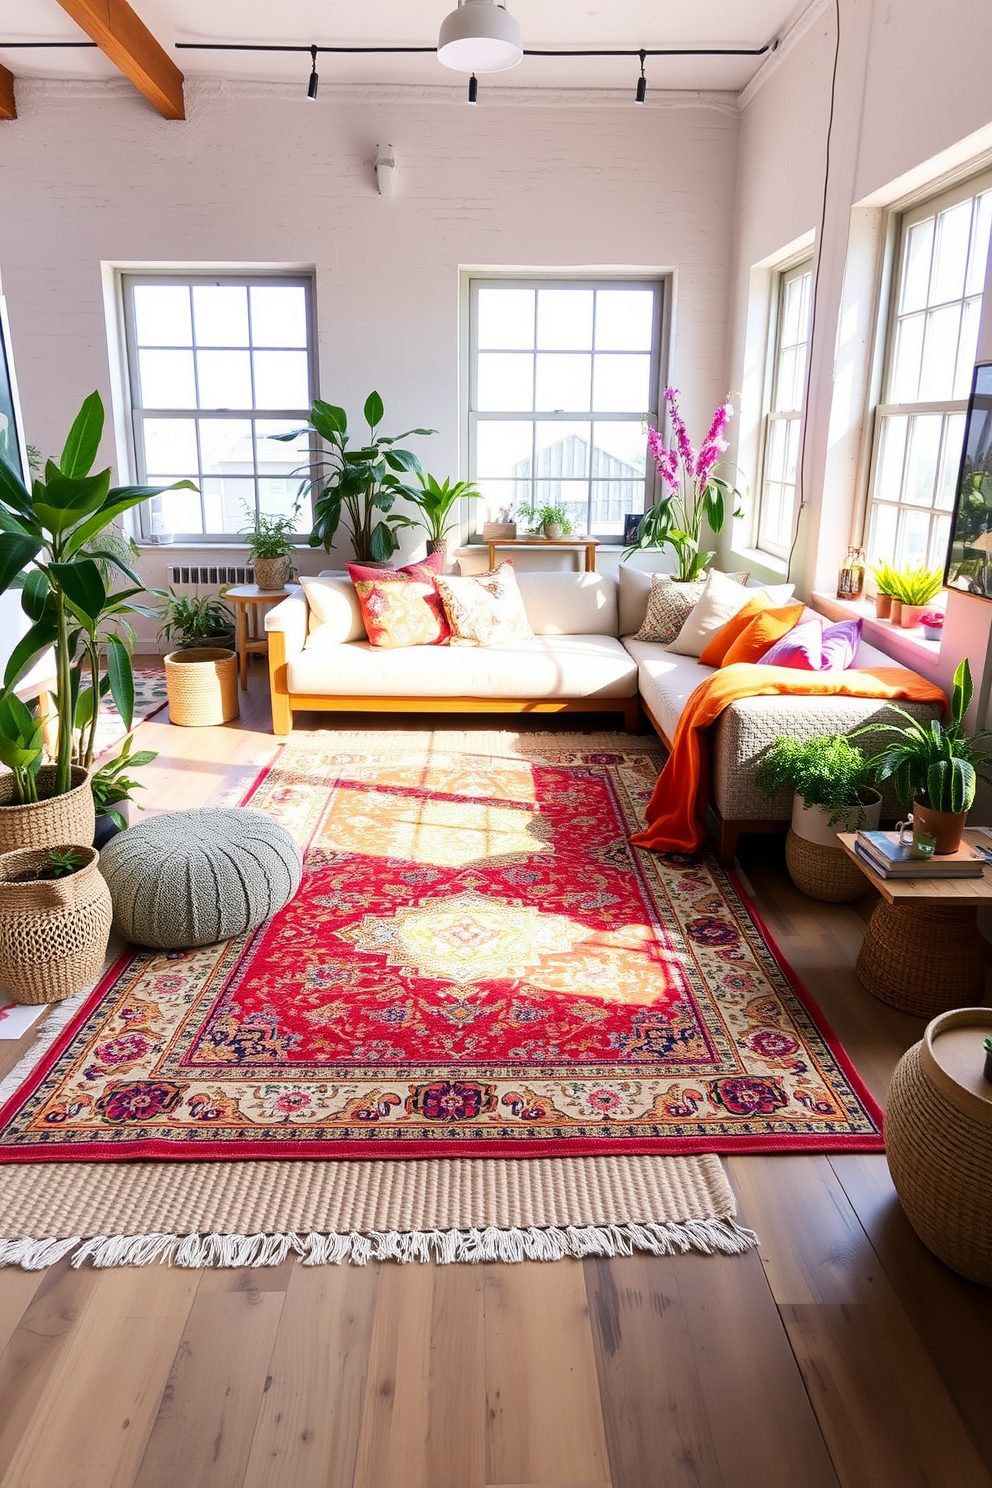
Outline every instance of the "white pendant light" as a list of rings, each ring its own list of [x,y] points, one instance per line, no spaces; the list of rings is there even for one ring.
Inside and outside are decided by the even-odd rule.
[[[523,56],[522,38],[518,22],[509,14],[500,0],[459,0],[458,8],[449,14],[442,23],[438,38],[437,55],[440,62],[451,69],[467,73],[495,72],[509,69],[519,64]]]

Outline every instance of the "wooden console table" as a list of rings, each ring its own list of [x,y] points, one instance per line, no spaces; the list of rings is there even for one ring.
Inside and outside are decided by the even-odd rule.
[[[988,865],[980,878],[881,878],[854,849],[854,833],[838,833],[838,841],[879,895],[856,962],[857,978],[872,995],[904,1012],[929,1019],[951,1008],[981,1004],[985,996],[985,943],[976,926],[977,908],[992,904],[992,871]],[[974,831],[966,831],[965,842],[988,847],[989,839]]]
[[[573,538],[549,539],[536,536],[488,540],[489,568],[494,568],[496,564],[495,554],[497,548],[516,547],[528,547],[584,550],[584,566],[586,572],[596,572],[596,550],[599,540],[592,538]]]

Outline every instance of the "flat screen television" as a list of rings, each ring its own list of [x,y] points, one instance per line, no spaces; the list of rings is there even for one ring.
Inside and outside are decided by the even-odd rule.
[[[945,573],[945,585],[992,601],[992,364],[981,364],[976,367],[968,407],[961,463],[959,470],[952,523],[952,534]]]

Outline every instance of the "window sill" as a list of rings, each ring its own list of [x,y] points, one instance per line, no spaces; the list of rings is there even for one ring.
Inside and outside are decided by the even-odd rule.
[[[865,600],[857,601],[840,600],[828,593],[814,592],[811,602],[817,610],[836,621],[856,617],[863,619],[865,639],[871,644],[914,670],[925,670],[928,663],[931,667],[940,659],[941,643],[926,639],[921,625],[910,629],[876,617],[873,603]]]

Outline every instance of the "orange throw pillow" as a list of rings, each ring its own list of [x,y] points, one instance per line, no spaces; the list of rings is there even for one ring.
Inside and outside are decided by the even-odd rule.
[[[737,638],[759,614],[771,608],[773,600],[765,591],[761,590],[748,600],[741,610],[735,615],[709,640],[699,657],[700,664],[718,667],[722,665],[727,651]]]
[[[770,647],[796,626],[805,610],[802,604],[768,609],[758,614],[729,647],[719,665],[725,667],[738,663],[756,663]]]

